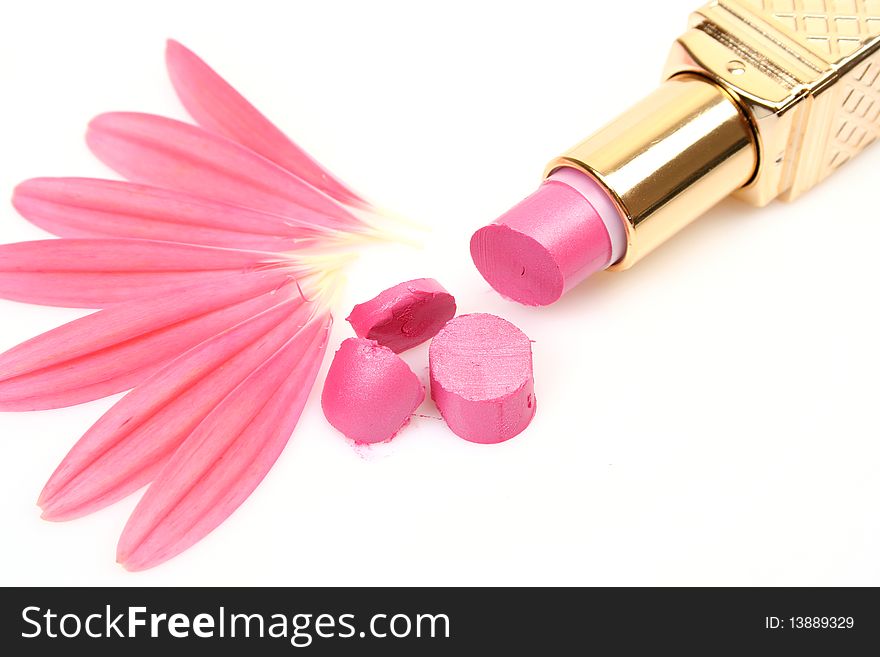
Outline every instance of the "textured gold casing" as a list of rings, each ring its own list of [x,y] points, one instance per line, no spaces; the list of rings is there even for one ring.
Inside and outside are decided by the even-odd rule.
[[[720,0],[708,4],[691,16],[690,29],[675,42],[665,70],[665,84],[618,119],[549,164],[547,174],[561,166],[573,166],[594,175],[608,188],[627,220],[628,251],[615,268],[627,268],[730,192],[756,205],[765,205],[777,196],[790,201],[818,183],[880,136],[880,0]]]

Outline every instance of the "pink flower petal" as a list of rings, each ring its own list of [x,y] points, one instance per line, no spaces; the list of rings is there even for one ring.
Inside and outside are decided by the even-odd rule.
[[[199,127],[156,115],[128,112],[115,112],[100,115],[91,121],[87,135],[87,142],[94,154],[106,164],[125,177],[135,182],[156,185],[285,216],[333,228],[356,227],[360,222],[335,200],[256,153],[222,136]]]
[[[314,310],[298,297],[284,302],[202,343],[173,361],[114,405],[74,446],[46,484],[39,501],[44,511],[43,518],[51,520],[67,520],[85,515],[117,501],[151,481],[181,443],[209,413],[237,386],[305,325]]]
[[[39,227],[62,237],[116,237],[149,239],[268,251],[287,251],[297,248],[299,243],[328,235],[328,231],[320,225],[166,189],[121,181],[81,178],[34,178],[16,186],[12,202],[20,214]]]
[[[129,570],[142,570],[158,565],[193,545],[224,521],[253,491],[277,459],[295,427],[314,382],[324,353],[331,320],[329,314],[322,314],[302,330],[223,400],[199,425],[175,453],[142,498],[125,527],[117,548],[117,560]]]
[[[367,204],[291,140],[193,52],[174,40],[168,40],[166,52],[166,62],[171,80],[183,105],[198,124],[223,135],[263,156],[341,202],[363,208]]]
[[[55,239],[0,245],[0,297],[24,302],[71,307],[97,308],[147,295],[160,296],[187,285],[279,264],[281,260],[277,255],[254,251],[235,250],[156,241],[117,239]]]
[[[21,344],[0,355],[0,410],[33,410],[62,407],[95,399],[126,390],[141,382],[170,360],[199,343],[297,293],[296,286],[288,284],[289,274],[281,269],[237,275],[182,288],[161,298],[150,297],[112,306],[54,329]]]

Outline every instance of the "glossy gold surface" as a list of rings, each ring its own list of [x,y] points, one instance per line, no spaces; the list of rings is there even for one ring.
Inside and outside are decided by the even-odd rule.
[[[665,81],[656,92],[548,166],[546,174],[560,166],[573,166],[596,176],[610,191],[627,220],[628,250],[614,268],[628,268],[730,192],[753,204],[764,205],[778,197],[788,201],[800,196],[880,137],[880,0],[716,0],[691,15],[690,28],[674,44],[665,69]]]
[[[684,75],[665,82],[651,95],[548,166],[548,173],[561,166],[571,166],[590,173],[610,190],[627,219],[627,251],[615,267],[626,268],[649,252],[725,196],[747,183],[755,174],[757,157],[751,128],[736,103],[717,85],[699,77]]]
[[[674,45],[665,71],[668,77],[690,70],[711,77],[737,98],[756,126],[760,156],[758,176],[736,195],[756,205],[765,205],[775,198],[793,200],[826,178],[880,136],[880,0],[721,0],[707,4],[690,17],[690,28]]]

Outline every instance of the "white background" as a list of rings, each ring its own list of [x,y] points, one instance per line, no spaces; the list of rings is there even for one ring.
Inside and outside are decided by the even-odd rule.
[[[449,432],[430,403],[391,444],[358,450],[325,423],[316,388],[291,443],[261,487],[223,526],[187,553],[151,571],[131,575],[114,563],[115,543],[137,495],[85,519],[55,525],[41,520],[34,499],[68,448],[114,400],[47,412],[0,415],[0,584],[426,585],[431,584],[880,585],[878,374],[880,367],[878,149],[873,148],[795,204],[774,203],[762,211],[728,200],[629,272],[601,274],[548,309],[529,309],[500,299],[479,276],[468,258],[468,236],[536,187],[545,162],[654,88],[670,44],[699,0],[615,3],[584,2],[166,2],[19,2],[6,5],[0,25],[0,196],[8,199],[16,182],[37,175],[113,176],[88,153],[82,138],[87,120],[104,110],[138,110],[185,118],[163,70],[164,39],[173,36],[192,48],[334,172],[374,201],[434,228],[423,251],[400,247],[366,252],[351,272],[330,349],[352,332],[343,319],[352,305],[405,278],[436,276],[458,299],[460,312],[493,312],[513,321],[534,340],[538,412],[528,431],[498,447],[469,444]],[[83,313],[0,301],[0,350]],[[0,241],[44,238],[3,202]],[[406,355],[417,372],[426,379],[426,346]]]

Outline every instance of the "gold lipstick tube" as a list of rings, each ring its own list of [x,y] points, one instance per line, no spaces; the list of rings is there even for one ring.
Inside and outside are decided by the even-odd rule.
[[[643,101],[548,165],[546,177],[561,167],[573,167],[597,179],[611,197],[625,223],[627,245],[624,254],[610,269],[626,269],[731,192],[759,207],[778,197],[790,201],[814,186],[880,136],[880,0],[716,0],[692,15],[689,29],[674,44],[665,69],[663,84]]]

